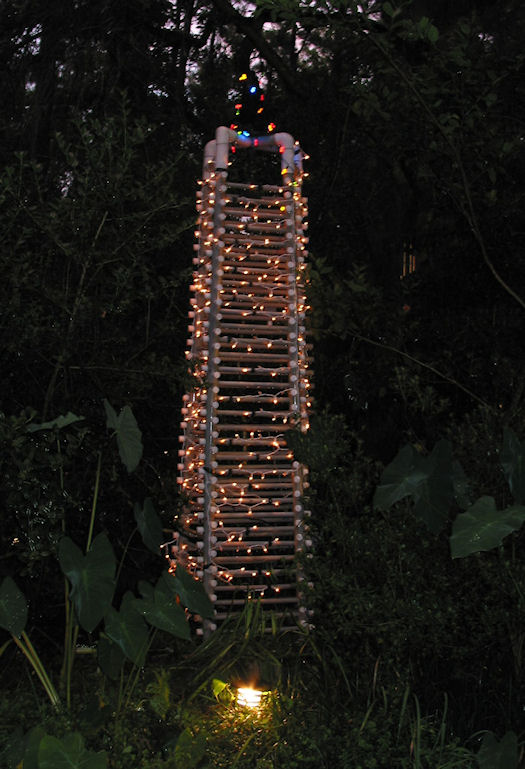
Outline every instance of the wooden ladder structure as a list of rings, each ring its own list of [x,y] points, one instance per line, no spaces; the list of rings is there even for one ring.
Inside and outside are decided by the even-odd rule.
[[[307,470],[295,460],[284,436],[291,427],[307,431],[310,402],[305,324],[306,302],[303,279],[307,239],[305,235],[307,202],[302,195],[302,150],[287,133],[252,140],[223,127],[206,147],[203,177],[197,197],[198,214],[187,355],[196,385],[184,398],[179,470],[185,506],[172,547],[172,556],[201,578],[216,610],[216,621],[203,623],[204,634],[230,615],[241,611],[247,600],[258,600],[287,624],[306,621],[306,610],[301,599],[301,571],[295,556],[308,545],[303,498]],[[228,180],[230,146],[260,148],[281,154],[280,184],[239,183]]]

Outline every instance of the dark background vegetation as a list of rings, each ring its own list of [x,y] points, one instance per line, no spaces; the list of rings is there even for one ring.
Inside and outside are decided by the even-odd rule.
[[[523,438],[525,365],[525,8],[520,0],[380,3],[320,2],[309,8],[290,0],[260,2],[257,13],[224,0],[4,0],[0,8],[0,347],[1,527],[0,576],[12,575],[25,587],[43,643],[55,644],[61,601],[54,555],[65,516],[83,542],[97,452],[107,441],[102,398],[119,408],[129,403],[143,432],[144,460],[132,480],[119,466],[113,447],[106,448],[99,514],[117,549],[126,543],[133,501],[153,496],[167,528],[178,509],[176,475],[180,403],[188,381],[184,364],[196,187],[204,143],[232,119],[232,86],[249,61],[265,83],[269,118],[296,137],[309,154],[310,262],[309,282],[316,418],[304,454],[311,468],[311,499],[316,555],[309,563],[318,647],[345,670],[351,691],[415,691],[426,714],[440,708],[447,694],[454,732],[463,740],[480,729],[520,731],[525,690],[524,534],[515,533],[501,550],[452,562],[446,534],[431,535],[402,503],[387,514],[372,510],[371,500],[381,469],[407,441],[428,453],[439,438],[449,438],[477,492],[505,501],[505,488],[497,457],[504,425]],[[51,419],[70,410],[86,419],[68,430],[59,452],[54,437],[24,432],[27,421]],[[163,565],[131,547],[129,571],[155,575]],[[416,272],[400,280],[403,251],[410,248],[416,256]]]

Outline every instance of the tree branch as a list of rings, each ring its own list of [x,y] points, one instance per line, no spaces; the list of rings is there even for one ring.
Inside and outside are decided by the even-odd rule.
[[[232,23],[253,45],[270,66],[278,73],[289,92],[298,95],[300,94],[296,78],[291,68],[268,42],[264,36],[262,29],[263,18],[246,17],[241,14],[232,6],[228,0],[212,0],[214,6],[223,16],[226,23]]]
[[[453,385],[461,390],[470,397],[482,405],[491,410],[493,407],[472,391],[453,378],[448,376],[431,365],[422,361],[403,351],[395,347],[363,336],[353,331],[352,336],[364,342],[399,355],[424,368],[430,371],[441,379]]]
[[[437,118],[415,85],[393,58],[373,33],[367,36],[397,73],[412,93],[418,103],[429,118],[431,122],[441,135],[449,148],[460,172],[462,186],[466,201],[466,206],[461,205],[460,209],[468,223],[475,240],[479,247],[483,260],[499,285],[525,310],[525,302],[506,282],[496,269],[489,255],[481,230],[471,194],[471,189],[459,150]]]

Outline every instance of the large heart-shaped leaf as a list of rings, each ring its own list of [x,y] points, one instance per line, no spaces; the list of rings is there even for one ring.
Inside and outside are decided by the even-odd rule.
[[[145,580],[139,580],[138,585],[137,585],[140,595],[144,598],[153,600],[154,594],[154,586],[150,583]]]
[[[461,464],[457,461],[452,461],[452,483],[454,496],[458,505],[461,509],[465,510],[471,505],[470,488],[470,484]]]
[[[144,620],[137,610],[136,605],[137,601],[130,591],[124,595],[119,612],[112,608],[108,613],[105,620],[105,631],[108,637],[119,646],[129,660],[139,667],[143,665],[149,637],[148,629]]]
[[[513,505],[501,511],[497,510],[494,498],[489,496],[483,496],[474,503],[466,512],[459,515],[454,522],[450,538],[451,552],[453,558],[464,557],[473,553],[490,550],[501,545],[504,538],[521,527],[525,519],[525,506]]]
[[[398,453],[394,459],[384,470],[374,495],[373,502],[374,507],[385,510],[390,508],[394,504],[406,497],[412,495],[424,479],[425,475],[421,467],[421,458],[412,445],[406,444]]]
[[[214,615],[214,607],[206,592],[202,582],[194,578],[179,564],[174,575],[168,572],[164,572],[159,582],[159,586],[166,591],[168,595],[172,595],[174,590],[179,597],[182,603],[190,612],[200,615],[203,618],[211,619]]]
[[[424,458],[410,445],[404,446],[398,453],[394,460],[385,468],[375,493],[373,503],[376,508],[387,509],[397,502],[407,497],[412,497],[415,514],[422,519],[430,530],[436,533],[442,529],[447,519],[451,502],[461,489],[462,478],[459,464],[453,462],[450,442],[441,439],[435,446],[430,456]]]
[[[35,726],[25,736],[24,742],[23,763],[23,769],[39,769],[38,754],[41,741],[46,734],[45,730],[40,726]]]
[[[118,680],[126,657],[120,646],[106,636],[101,634],[98,640],[97,647],[97,658],[99,666],[105,675],[112,680]]]
[[[446,522],[452,501],[454,497],[452,452],[449,441],[441,440],[436,443],[430,457],[422,458],[421,468],[425,476],[414,492],[415,505],[414,510],[415,514],[421,518],[432,532],[437,533],[441,530]]]
[[[518,742],[516,734],[512,731],[508,731],[499,742],[492,732],[485,733],[481,747],[476,756],[476,759],[480,769],[515,769],[518,765]]]
[[[521,504],[525,504],[525,445],[520,442],[514,432],[510,428],[505,428],[503,436],[503,445],[500,455],[500,459],[504,474],[512,494],[516,503]]]
[[[138,529],[142,537],[144,544],[156,555],[160,555],[160,546],[163,540],[162,522],[156,512],[151,498],[145,498],[142,510],[137,503],[134,506],[134,514]]]
[[[89,550],[85,556],[77,545],[68,537],[63,537],[59,544],[59,561],[63,572],[69,580],[72,587],[71,596],[79,623],[86,631],[92,632],[110,607],[114,591],[114,582],[116,562],[112,547],[105,533],[100,533],[94,539]]]
[[[116,412],[106,399],[104,399],[104,405],[107,417],[107,427],[115,431],[119,453],[122,461],[129,473],[133,472],[139,464],[143,452],[142,435],[132,411],[130,407],[126,405],[121,410],[117,417]]]
[[[45,735],[41,740],[38,753],[39,769],[107,769],[107,755],[104,751],[95,753],[84,748],[84,741],[81,735],[77,732],[66,734],[63,739],[58,739],[50,735]]]
[[[161,577],[154,590],[152,595],[148,596],[136,601],[136,607],[149,624],[159,629],[167,632],[177,637],[186,639],[190,639],[190,629],[184,609],[178,604],[176,595],[173,591],[170,596],[166,591],[162,577]]]
[[[6,630],[16,637],[20,637],[26,625],[28,613],[27,603],[25,597],[11,577],[5,577],[0,587],[0,627]]]

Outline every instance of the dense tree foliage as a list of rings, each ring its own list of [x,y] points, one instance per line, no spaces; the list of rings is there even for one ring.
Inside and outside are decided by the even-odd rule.
[[[178,504],[175,477],[180,400],[188,376],[183,362],[192,251],[193,197],[203,146],[219,124],[231,123],[237,74],[251,66],[265,84],[267,108],[279,129],[291,132],[309,153],[310,259],[309,279],[317,417],[308,440],[295,440],[312,470],[311,503],[317,550],[310,562],[317,633],[351,680],[379,679],[384,688],[413,687],[430,713],[446,691],[463,738],[478,729],[518,729],[525,681],[522,650],[524,637],[523,533],[515,533],[501,549],[458,562],[450,559],[447,536],[428,533],[403,501],[388,515],[371,507],[381,469],[408,440],[426,456],[439,438],[449,438],[478,495],[489,494],[506,503],[505,481],[495,462],[505,425],[524,438],[525,184],[525,8],[516,0],[496,4],[481,0],[442,3],[273,0],[157,0],[37,2],[4,0],[0,10],[0,83],[4,103],[0,118],[0,362],[0,401],[2,549],[0,575],[19,575],[37,602],[46,590],[43,578],[57,579],[50,562],[66,517],[84,531],[98,452],[104,450],[101,520],[123,550],[132,503],[149,495],[156,499],[167,527]],[[133,479],[120,469],[108,441],[101,401],[106,398],[117,407],[131,405],[144,434],[145,458]],[[61,444],[54,435],[27,435],[29,420],[49,420],[70,410],[86,421],[68,428]],[[403,276],[403,254],[415,257],[415,270]],[[132,569],[157,569],[137,554]]]

